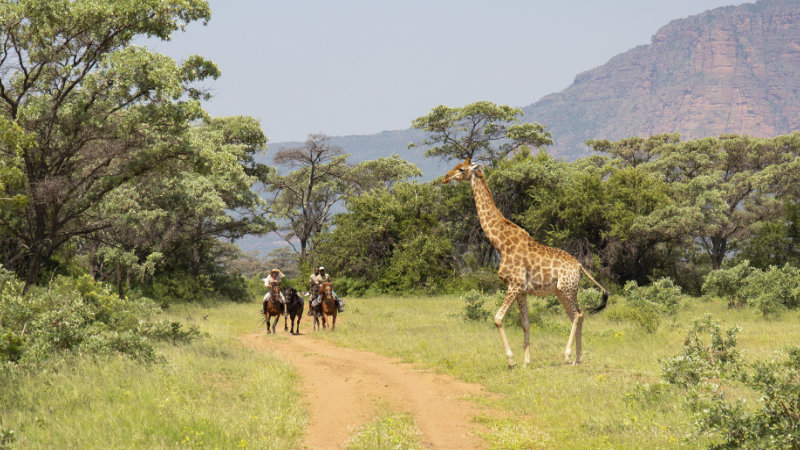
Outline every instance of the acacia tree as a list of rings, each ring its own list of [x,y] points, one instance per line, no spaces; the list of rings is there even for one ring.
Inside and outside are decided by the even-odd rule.
[[[341,148],[331,144],[329,138],[322,134],[311,134],[303,146],[279,151],[274,155],[275,164],[292,170],[287,175],[274,174],[269,178],[267,188],[273,194],[270,209],[273,217],[285,224],[279,233],[298,253],[301,260],[305,260],[312,240],[330,223],[334,205],[349,195],[357,195],[379,187],[390,187],[394,182],[422,174],[416,166],[401,159],[397,155],[352,165],[347,162],[347,156]]]
[[[248,234],[259,234],[273,229],[274,225],[262,217],[264,202],[250,189],[256,181],[265,181],[271,172],[268,167],[254,160],[253,155],[264,147],[266,139],[257,121],[249,117],[226,117],[210,119],[192,129],[190,135],[194,152],[187,157],[172,160],[149,173],[119,187],[104,199],[101,210],[108,227],[86,237],[85,242],[89,255],[90,272],[98,279],[113,279],[122,295],[122,281],[129,283],[132,275],[141,277],[154,274],[157,264],[166,264],[171,271],[184,271],[196,278],[202,270],[218,260],[214,257],[226,251],[224,240],[233,240]]]
[[[499,106],[489,101],[480,101],[461,107],[451,107],[440,105],[432,109],[429,114],[416,118],[412,123],[412,127],[423,130],[429,134],[422,144],[432,147],[425,151],[425,156],[461,160],[468,158],[475,162],[495,163],[523,147],[536,148],[552,144],[551,134],[539,123],[521,123],[522,110],[504,105]]]
[[[645,141],[634,139],[615,142],[603,141],[588,141],[589,146],[619,155],[633,155],[645,148],[656,157],[635,157],[643,168],[661,176],[670,185],[674,203],[670,208],[658,212],[649,222],[652,226],[677,228],[700,245],[709,258],[713,269],[719,269],[730,248],[730,242],[749,238],[761,223],[783,217],[784,197],[794,195],[800,171],[800,133],[766,139],[734,135],[726,135],[680,142],[676,135],[653,136]],[[675,218],[680,218],[680,223],[676,223]]]
[[[58,249],[75,236],[84,236],[106,227],[96,208],[110,192],[164,162],[193,151],[186,134],[191,122],[206,116],[198,101],[205,94],[192,86],[193,82],[218,75],[216,65],[197,56],[190,57],[180,65],[168,57],[131,44],[140,35],[168,40],[172,33],[192,21],[209,19],[210,10],[206,0],[21,0],[0,2],[0,116],[19,125],[34,140],[31,146],[22,146],[18,156],[25,181],[13,195],[24,195],[27,200],[20,214],[0,213],[0,224],[8,234],[0,237],[6,264],[24,276],[28,285],[36,282],[42,267]],[[3,159],[9,161],[9,154],[4,147]]]

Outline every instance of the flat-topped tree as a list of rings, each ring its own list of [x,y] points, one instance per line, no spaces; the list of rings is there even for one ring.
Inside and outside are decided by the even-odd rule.
[[[576,347],[576,357],[574,363],[580,363],[582,355],[581,338],[583,315],[577,299],[578,285],[582,272],[603,291],[602,303],[590,312],[601,311],[606,305],[608,295],[606,290],[596,282],[575,258],[562,250],[549,247],[534,241],[526,231],[505,218],[496,207],[482,171],[468,159],[458,164],[442,178],[442,183],[453,181],[470,181],[476,206],[481,225],[488,239],[501,256],[498,274],[507,287],[506,296],[494,319],[510,366],[514,366],[513,356],[505,335],[502,324],[503,317],[515,301],[519,306],[524,336],[524,365],[530,363],[529,324],[526,295],[531,294],[539,296],[554,294],[558,297],[572,323],[571,331],[565,351],[565,362],[569,362],[573,340]]]
[[[552,144],[551,134],[539,123],[522,123],[520,119],[523,113],[521,109],[492,103],[487,101],[480,101],[461,107],[451,107],[440,105],[432,109],[429,114],[415,119],[411,126],[426,131],[429,135],[421,144],[431,147],[424,154],[430,157],[438,156],[448,160],[463,160],[468,158],[476,162],[484,162],[493,165],[497,161],[524,147],[537,148]]]

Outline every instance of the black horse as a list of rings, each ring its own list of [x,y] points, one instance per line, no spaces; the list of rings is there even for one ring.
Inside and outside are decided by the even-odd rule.
[[[291,287],[287,287],[284,292],[287,303],[286,307],[287,311],[287,316],[291,316],[291,334],[300,334],[299,327],[304,308],[304,302],[297,290]],[[286,316],[285,318],[285,330],[286,328]],[[296,320],[296,328],[295,325],[295,318]]]

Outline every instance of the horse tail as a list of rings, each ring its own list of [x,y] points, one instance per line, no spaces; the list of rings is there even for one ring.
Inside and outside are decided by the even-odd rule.
[[[606,307],[608,298],[609,297],[608,292],[603,286],[598,283],[584,267],[580,264],[580,268],[587,277],[601,289],[602,293],[602,298],[601,303],[598,307],[594,308],[589,308],[586,310],[590,313],[596,313],[602,310]]]

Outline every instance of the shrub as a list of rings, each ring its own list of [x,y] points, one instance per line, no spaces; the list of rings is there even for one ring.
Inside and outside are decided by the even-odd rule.
[[[623,295],[626,300],[624,305],[618,305],[608,313],[608,317],[613,320],[633,322],[638,327],[649,333],[656,333],[662,321],[662,317],[666,314],[675,315],[680,304],[681,292],[680,287],[674,284],[670,278],[664,277],[650,285],[641,287],[634,281],[628,281],[623,288]]]
[[[467,320],[474,321],[485,321],[492,313],[484,308],[484,304],[487,298],[487,295],[477,290],[470,290],[461,297],[465,304],[461,315]]]
[[[754,270],[745,280],[745,284],[740,295],[765,316],[779,312],[787,308],[797,308],[800,304],[800,269],[787,264],[781,268],[774,266],[769,267],[766,271]]]
[[[705,294],[709,294],[724,298],[728,298],[731,305],[737,304],[741,299],[740,294],[745,284],[745,280],[755,269],[751,267],[749,261],[745,260],[735,266],[721,269],[709,272],[704,279],[702,290]]]
[[[662,378],[669,383],[684,386],[692,386],[709,379],[735,375],[740,363],[740,358],[736,347],[737,343],[736,336],[740,331],[739,327],[734,326],[723,333],[717,323],[713,321],[711,315],[707,314],[694,321],[692,327],[688,330],[681,353],[666,360],[661,373]],[[707,332],[710,336],[710,344],[705,344],[701,336]]]
[[[686,388],[686,404],[695,414],[693,422],[699,432],[711,434],[717,441],[712,447],[717,448],[800,448],[800,351],[800,347],[794,346],[785,349],[783,358],[756,362],[746,365],[742,363],[736,350],[736,335],[739,331],[738,327],[731,328],[723,334],[710,316],[706,315],[695,322],[688,334],[681,353],[667,360],[662,370],[662,375],[666,381]],[[730,399],[730,393],[738,391],[729,388],[726,383],[742,383],[759,395],[755,405],[746,405],[745,399]],[[711,342],[706,346],[700,338],[700,333],[710,332]]]
[[[96,354],[115,354],[120,353],[144,360],[154,360],[156,356],[151,340],[157,338],[176,340],[185,340],[197,337],[197,330],[183,330],[180,325],[159,322],[155,315],[161,310],[154,302],[144,297],[132,298],[120,298],[100,283],[96,283],[87,274],[76,278],[57,276],[48,287],[31,287],[28,293],[23,294],[21,281],[0,267],[0,362],[34,362],[47,359],[64,352],[72,352]]]

